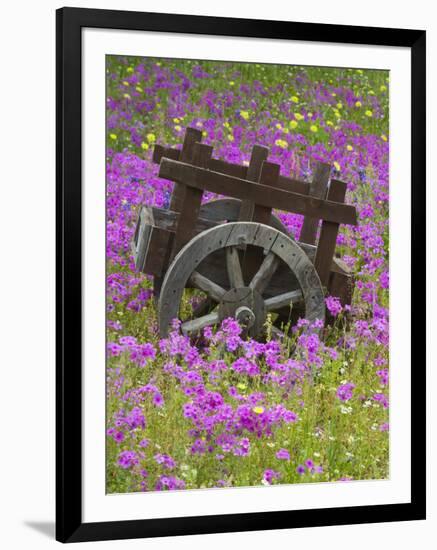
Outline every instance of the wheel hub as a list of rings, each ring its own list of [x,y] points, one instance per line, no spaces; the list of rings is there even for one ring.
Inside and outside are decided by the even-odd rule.
[[[218,311],[220,320],[230,317],[235,318],[243,328],[243,331],[253,337],[258,335],[262,331],[266,316],[266,312],[263,299],[259,293],[249,287],[231,288],[224,294],[220,303]]]

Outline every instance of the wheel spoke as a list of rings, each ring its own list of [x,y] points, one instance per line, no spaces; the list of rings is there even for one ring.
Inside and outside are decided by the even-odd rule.
[[[265,306],[267,311],[272,311],[277,310],[290,305],[300,302],[303,298],[302,292],[299,290],[295,290],[275,296],[274,296],[265,300]]]
[[[280,260],[273,252],[269,252],[263,261],[259,269],[255,274],[249,286],[254,290],[257,290],[261,295],[269,283],[271,278],[279,265]]]
[[[217,302],[221,301],[222,297],[225,293],[224,289],[206,277],[195,271],[194,271],[190,278],[190,282],[192,286],[204,292],[211,298]]]
[[[184,335],[190,335],[196,333],[200,331],[204,328],[215,324],[219,321],[219,317],[218,312],[212,312],[207,315],[182,323],[181,330]]]
[[[226,252],[227,272],[231,288],[239,288],[245,286],[239,256],[238,249],[235,247],[227,247]]]

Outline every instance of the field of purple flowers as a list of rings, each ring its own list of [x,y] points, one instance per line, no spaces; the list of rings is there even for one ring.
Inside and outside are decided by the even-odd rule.
[[[130,58],[110,56],[107,60],[107,492],[125,492],[377,479],[389,476],[389,373],[388,368],[389,320],[388,227],[389,196],[388,73],[384,71]],[[153,144],[180,145],[186,126],[201,128],[204,142],[214,146],[214,156],[239,164],[247,163],[254,143],[270,147],[270,161],[281,164],[281,174],[310,179],[312,160],[330,162],[335,176],[348,182],[347,201],[357,207],[359,226],[341,228],[336,249],[355,273],[356,285],[351,311],[345,312],[337,300],[327,296],[327,307],[336,320],[325,332],[323,341],[301,320],[281,343],[270,339],[263,343],[242,339],[237,321],[225,320],[218,331],[205,330],[205,346],[198,348],[175,328],[168,339],[159,339],[150,278],[135,272],[130,246],[138,211],[142,203],[168,207],[172,184],[157,177],[158,168],[151,160]],[[302,216],[277,212],[292,236],[299,237]],[[186,293],[183,308],[189,312],[193,297]]]

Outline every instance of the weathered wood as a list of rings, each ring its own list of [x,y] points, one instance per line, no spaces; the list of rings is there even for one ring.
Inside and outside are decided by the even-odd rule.
[[[249,283],[253,278],[263,260],[263,254],[261,249],[249,246],[245,251],[243,261],[243,271],[245,281]],[[258,178],[259,183],[268,186],[274,186],[277,181],[280,169],[279,165],[265,161],[261,164],[261,171]],[[250,203],[252,210],[252,221],[268,225],[272,215],[272,208],[257,204]],[[245,200],[242,204],[242,209],[244,208]],[[267,155],[268,151],[261,151]],[[240,213],[240,218],[242,217]]]
[[[294,179],[283,175],[279,175],[276,183],[275,184],[276,187],[284,190],[304,195],[309,195],[309,184],[306,182]]]
[[[332,222],[356,225],[357,221],[356,214],[356,209],[352,206],[326,200],[317,199],[251,182],[189,165],[181,162],[163,158],[161,162],[159,176],[164,178],[191,186],[196,188],[231,197],[251,200],[255,203],[265,206],[299,214],[307,215]]]
[[[247,177],[248,168],[247,166],[230,163],[220,159],[215,159],[211,158],[208,164],[208,169],[221,173],[244,179],[248,178]]]
[[[186,128],[184,140],[182,148],[178,156],[180,161],[188,163],[192,162],[192,157],[195,143],[202,141],[202,132],[197,129],[188,127]],[[179,212],[182,206],[185,190],[185,188],[178,183],[180,182],[175,182],[170,201],[170,209]]]
[[[229,317],[233,317],[242,323],[243,335],[244,338],[247,334],[252,337],[258,337],[263,331],[263,327],[266,317],[266,313],[263,300],[261,296],[257,291],[247,287],[231,288],[223,297],[218,309],[220,321]]]
[[[254,276],[250,283],[249,287],[257,291],[262,294],[269,283],[271,278],[275,272],[280,262],[278,257],[273,252],[269,252],[264,259],[259,269]]]
[[[258,182],[261,174],[263,163],[267,158],[269,153],[268,148],[258,145],[254,145],[252,149],[251,156],[245,179],[248,181]],[[240,221],[252,221],[254,210],[254,202],[247,198],[243,198],[239,218]]]
[[[131,244],[131,250],[134,257],[135,266],[138,271],[143,271],[146,254],[151,232],[151,228],[154,224],[153,213],[149,211],[146,207],[142,207],[139,213],[135,230],[134,237]]]
[[[214,325],[218,323],[219,319],[218,312],[214,311],[206,315],[184,322],[181,326],[181,330],[184,335],[193,335],[200,332],[200,331],[208,326]]]
[[[264,161],[262,165],[261,172],[259,179],[259,183],[266,186],[271,187],[275,186],[279,176],[280,166],[276,164]],[[272,209],[273,208],[256,203],[254,206],[253,215],[253,221],[255,222],[262,223],[267,225],[269,223],[272,213]]]
[[[225,290],[220,286],[215,283],[202,275],[195,270],[190,277],[189,282],[193,287],[203,291],[211,298],[216,302],[220,302],[225,294]]]
[[[313,178],[309,186],[309,195],[313,197],[323,199],[326,195],[326,191],[330,176],[331,171],[331,167],[329,164],[321,163],[317,163],[317,164]],[[314,244],[316,240],[317,230],[319,222],[319,219],[314,217],[306,216],[303,222],[299,241],[303,243]]]
[[[332,260],[335,252],[337,235],[338,235],[339,225],[338,223],[329,222],[325,220],[322,225],[315,258],[314,264],[320,279],[323,286],[327,287],[328,285],[330,275]],[[338,202],[343,202],[345,197],[347,187],[345,183],[336,180],[334,184],[329,187],[328,194],[328,200],[332,200]]]
[[[150,236],[146,250],[144,263],[142,271],[150,275],[159,276],[163,275],[168,264],[174,234],[155,226],[150,226]]]
[[[232,288],[237,288],[245,286],[239,255],[239,250],[235,247],[227,247],[226,250],[226,258],[227,270],[230,286]]]
[[[265,306],[267,311],[275,311],[285,307],[290,307],[292,304],[301,302],[303,299],[303,295],[301,290],[295,290],[288,292],[269,298],[265,300]]]
[[[190,187],[186,187],[180,207],[180,213],[178,221],[172,249],[170,256],[171,260],[183,246],[194,236],[196,223],[199,216],[203,193],[201,189]],[[205,168],[212,154],[212,147],[201,143],[195,143],[192,148],[191,156],[193,165]]]
[[[319,279],[313,265],[307,256],[293,240],[276,230],[268,226],[251,222],[236,222],[220,225],[203,232],[192,239],[186,246],[182,248],[168,268],[162,286],[158,307],[158,313],[160,332],[162,337],[166,335],[172,319],[177,317],[184,289],[191,275],[207,256],[220,249],[241,244],[257,246],[268,252],[272,250],[289,268],[295,275],[304,298],[306,317],[311,321],[318,319],[324,321],[325,315],[324,298]]]
[[[231,222],[239,220],[239,215],[241,204],[240,199],[231,198],[227,199],[218,199],[202,204],[199,215],[208,220],[214,220],[218,222]],[[268,223],[266,224],[277,229],[285,234],[289,233],[279,218],[272,214]]]
[[[181,151],[170,147],[164,147],[158,144],[155,144],[153,151],[152,161],[158,165],[163,157],[168,158],[175,160],[179,160]]]

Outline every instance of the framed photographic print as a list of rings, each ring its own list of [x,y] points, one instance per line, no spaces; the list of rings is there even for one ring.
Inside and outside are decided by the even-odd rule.
[[[57,11],[57,539],[64,542],[425,519],[425,31],[66,8]]]

